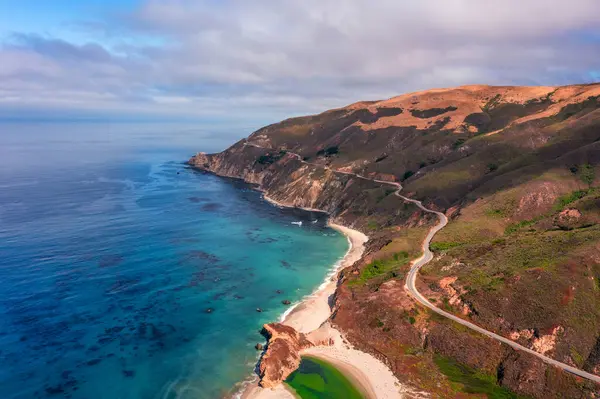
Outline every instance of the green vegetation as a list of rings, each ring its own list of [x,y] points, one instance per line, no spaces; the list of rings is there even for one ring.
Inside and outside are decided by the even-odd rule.
[[[560,211],[566,206],[578,200],[583,198],[591,193],[592,189],[585,190],[578,190],[562,196],[558,198],[554,208],[555,211]]]
[[[490,99],[482,108],[483,111],[486,112],[490,111],[492,109],[499,104],[502,95],[498,94],[497,95]]]
[[[457,362],[452,359],[438,355],[434,355],[434,362],[442,373],[447,376],[449,380],[453,383],[457,391],[475,394],[482,394],[486,395],[488,399],[519,399],[524,397],[515,394],[497,384],[495,377],[473,369]]]
[[[553,275],[556,273],[556,267],[570,259],[575,251],[585,251],[588,246],[600,238],[600,226],[589,227],[570,231],[554,230],[542,232],[516,234],[512,235],[503,242],[492,239],[476,243],[462,245],[454,250],[453,256],[468,260],[459,272],[459,278],[465,285],[470,287],[470,294],[477,290],[490,291],[497,291],[504,288],[506,280],[527,270],[544,270]]]
[[[263,165],[268,165],[272,164],[276,162],[283,157],[286,153],[286,151],[279,151],[279,153],[273,154],[267,153],[269,154],[262,155],[258,158],[256,162]]]
[[[490,173],[496,171],[498,169],[498,165],[494,163],[489,163],[487,166],[489,174]]]
[[[367,227],[370,230],[377,230],[379,228],[379,224],[375,221],[372,220],[368,222]]]
[[[303,399],[318,399],[322,398],[339,399],[360,399],[365,397],[352,382],[337,369],[332,365],[320,359],[309,357],[303,357],[298,369],[289,376],[286,382],[295,392],[297,396]]]
[[[573,347],[571,347],[570,350],[571,357],[577,366],[579,367],[583,366],[583,365],[585,361],[584,357]]]
[[[400,277],[396,270],[401,266],[405,265],[409,260],[409,255],[407,251],[402,251],[393,254],[392,257],[384,259],[378,259],[373,261],[363,268],[358,279],[351,282],[351,284],[363,284],[374,278],[387,274],[389,279],[390,278]]]
[[[598,108],[600,104],[600,96],[589,96],[585,101],[579,102],[569,104],[562,108],[558,114],[554,118],[561,121],[565,120],[577,114],[584,115]]]
[[[445,108],[433,108],[424,110],[420,110],[416,109],[410,110],[412,116],[417,118],[426,119],[438,116],[448,112],[454,111],[458,109],[457,107],[453,106],[449,106]]]
[[[498,291],[504,283],[505,279],[504,277],[491,276],[480,270],[474,270],[471,274],[469,279],[470,285],[465,287],[470,294],[473,295],[477,292],[477,287],[486,292]],[[508,271],[507,274],[511,274]]]
[[[505,231],[505,235],[509,235],[525,227],[531,226],[540,220],[540,217],[529,220],[525,220],[514,223],[506,227]]]
[[[320,150],[317,152],[317,156],[323,156],[328,157],[339,153],[339,148],[336,146],[332,146],[325,149]]]
[[[410,170],[408,170],[403,174],[402,181],[406,180],[415,174],[414,173],[414,172]]]
[[[435,251],[445,251],[450,249],[461,245],[461,243],[455,242],[434,242],[430,244],[430,250]]]
[[[505,211],[504,209],[488,209],[485,211],[485,215],[490,217],[501,218],[505,217],[506,216]]]
[[[466,141],[465,139],[459,138],[461,139],[458,139],[452,144],[452,148],[455,150],[461,147]]]
[[[595,171],[593,167],[593,166],[588,163],[581,166],[578,172],[579,177],[582,182],[588,185],[589,188],[591,188],[593,183],[595,179]]]

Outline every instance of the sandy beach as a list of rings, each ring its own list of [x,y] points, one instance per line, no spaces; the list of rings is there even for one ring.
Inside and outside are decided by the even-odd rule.
[[[344,269],[351,266],[360,259],[364,250],[364,245],[369,238],[361,232],[339,225],[330,222],[329,226],[345,235],[348,239],[350,244],[350,248],[344,257],[329,275],[326,280],[311,296],[307,297],[284,316],[282,323],[295,328],[298,332],[309,333],[319,328],[331,316],[331,299],[336,289],[339,277],[339,272]]]
[[[429,398],[429,394],[412,389],[401,384],[386,364],[369,354],[355,349],[347,342],[339,331],[326,322],[317,330],[308,335],[312,342],[333,342],[329,345],[313,347],[302,351],[301,355],[317,357],[330,363],[343,372],[368,399],[379,398],[393,399],[398,398],[422,399]]]
[[[328,226],[347,236],[350,246],[349,250],[328,276],[325,282],[312,294],[296,305],[282,317],[281,323],[294,327],[297,331],[307,334],[309,339],[318,346],[303,351],[301,354],[320,358],[334,365],[348,377],[369,399],[380,398],[402,398],[406,392],[388,367],[382,362],[369,354],[354,349],[346,341],[340,332],[327,323],[331,313],[332,298],[338,284],[340,271],[351,266],[360,259],[364,251],[368,237],[359,231],[330,222]],[[246,387],[240,397],[244,399],[291,399],[295,397],[283,383],[274,389],[262,389],[254,382]],[[265,196],[266,200],[280,207],[284,205]],[[317,211],[313,209],[306,210]]]

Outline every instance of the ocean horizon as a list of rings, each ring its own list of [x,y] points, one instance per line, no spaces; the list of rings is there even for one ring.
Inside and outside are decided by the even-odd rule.
[[[7,399],[26,398],[215,398],[232,393],[236,384],[250,377],[259,355],[253,345],[265,342],[259,331],[263,323],[276,321],[290,308],[281,301],[297,302],[318,288],[349,247],[345,236],[328,227],[325,213],[275,207],[250,186],[239,181],[217,177],[188,167],[184,162],[197,151],[217,152],[238,139],[224,130],[171,123],[0,123],[0,344],[2,397]]]

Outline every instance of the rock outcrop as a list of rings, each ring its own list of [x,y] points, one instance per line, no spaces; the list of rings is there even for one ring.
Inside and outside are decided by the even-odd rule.
[[[267,336],[268,340],[267,349],[260,362],[259,369],[260,380],[259,385],[265,388],[272,388],[276,386],[286,379],[289,375],[299,367],[300,361],[300,351],[314,345],[307,339],[304,334],[297,332],[294,328],[278,323],[273,323],[263,325],[263,334]]]

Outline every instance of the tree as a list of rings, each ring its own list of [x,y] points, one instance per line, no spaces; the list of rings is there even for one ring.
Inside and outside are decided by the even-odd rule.
[[[593,166],[588,163],[586,164],[585,164],[580,167],[578,172],[580,180],[584,183],[588,185],[590,189],[595,179],[595,171]]]

